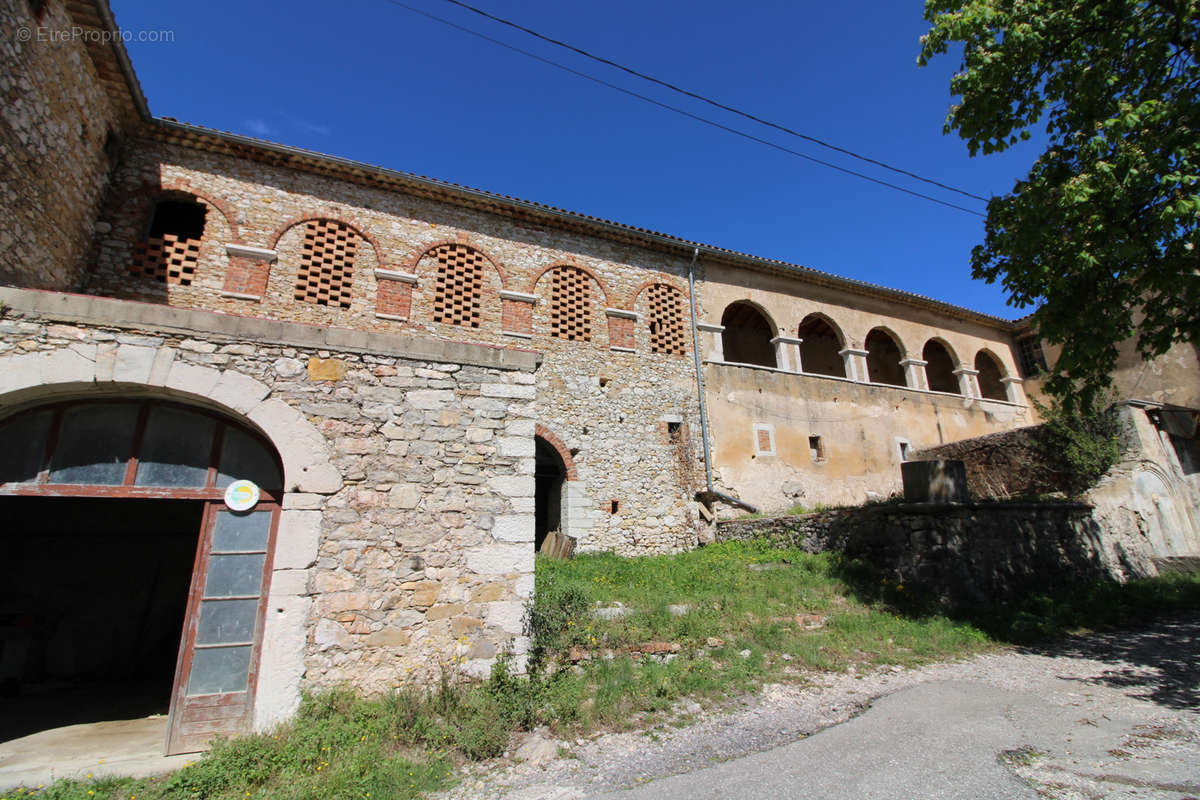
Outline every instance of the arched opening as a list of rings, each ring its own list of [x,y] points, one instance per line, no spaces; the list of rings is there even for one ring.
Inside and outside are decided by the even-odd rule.
[[[808,315],[798,328],[797,336],[801,339],[801,363],[803,372],[846,378],[844,361],[839,351],[843,348],[841,335],[833,325],[823,317],[818,315]]]
[[[902,352],[894,338],[881,328],[875,328],[866,336],[865,345],[869,380],[874,383],[902,386],[906,385],[904,370],[901,364]]]
[[[977,353],[974,363],[974,367],[978,372],[977,378],[981,395],[984,399],[1007,400],[1007,394],[1005,386],[1002,381],[1003,371],[998,360],[986,350],[982,350]]]
[[[228,417],[175,403],[146,400],[107,399],[58,403],[29,409],[0,421],[0,512],[7,523],[0,532],[10,576],[0,584],[0,618],[18,622],[0,626],[0,685],[20,711],[5,715],[0,734],[8,738],[60,726],[169,712],[169,719],[149,718],[138,723],[165,727],[169,754],[202,750],[215,735],[241,733],[249,728],[273,547],[283,483],[279,458],[267,440]]]
[[[541,436],[535,436],[535,550],[541,552],[551,534],[561,535],[563,530],[563,490],[567,475],[567,468],[557,449]]]
[[[773,327],[763,314],[753,305],[744,301],[738,301],[728,306],[722,316],[721,324],[724,328],[722,334],[723,360],[727,362],[758,365],[773,368],[777,367],[775,348],[771,341],[775,334]]]
[[[190,286],[196,277],[201,244],[206,226],[207,208],[193,197],[185,195],[173,196],[157,201],[150,219],[145,239],[135,244],[131,269],[135,275],[165,284]]]
[[[927,362],[925,367],[928,385],[931,391],[962,394],[957,378],[954,374],[955,362],[947,347],[936,339],[931,339],[926,344],[922,352],[922,359]]]

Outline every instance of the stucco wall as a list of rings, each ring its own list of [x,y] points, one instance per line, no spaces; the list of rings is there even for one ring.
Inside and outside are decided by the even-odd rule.
[[[791,374],[779,370],[709,363],[704,370],[714,445],[713,460],[722,485],[738,491],[740,497],[767,510],[783,510],[797,503],[809,508],[822,504],[856,504],[900,492],[901,442],[907,442],[913,450],[1028,424],[1028,409],[1013,404],[819,376]],[[775,452],[761,453],[757,434],[768,425]],[[812,459],[809,437],[820,436],[823,459]]]

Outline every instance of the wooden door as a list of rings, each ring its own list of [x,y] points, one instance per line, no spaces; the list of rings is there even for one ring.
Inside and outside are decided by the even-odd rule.
[[[250,732],[271,565],[270,561],[280,509],[275,502],[263,502],[244,514],[232,511],[219,502],[207,503],[178,659],[168,727],[167,755],[201,751],[213,737],[237,735]]]

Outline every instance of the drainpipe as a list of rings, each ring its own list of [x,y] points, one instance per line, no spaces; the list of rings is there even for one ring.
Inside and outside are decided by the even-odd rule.
[[[706,493],[730,504],[741,507],[753,513],[758,513],[758,508],[744,501],[714,489],[713,483],[709,439],[709,429],[701,360],[699,350],[699,343],[696,310],[696,301],[694,271],[699,252],[698,248],[694,248],[692,260],[689,265],[689,301],[694,360],[700,415],[706,479]]]

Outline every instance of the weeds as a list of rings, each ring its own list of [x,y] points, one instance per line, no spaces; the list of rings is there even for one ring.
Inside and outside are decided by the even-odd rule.
[[[369,700],[346,688],[306,696],[295,718],[272,733],[219,742],[199,761],[165,778],[61,781],[43,789],[6,793],[0,800],[31,797],[53,800],[299,800],[303,798],[412,798],[449,785],[456,762],[498,757],[507,749],[512,732],[546,726],[566,737],[595,730],[640,728],[671,713],[685,697],[702,704],[721,701],[770,681],[804,680],[811,672],[924,663],[969,655],[1005,642],[1030,642],[1074,630],[1128,624],[1185,608],[1200,608],[1200,577],[1176,575],[1122,585],[1104,581],[1076,584],[1005,607],[963,610],[952,618],[935,612],[936,605],[910,588],[890,582],[866,565],[829,554],[814,555],[761,542],[725,542],[682,554],[631,559],[593,553],[570,560],[538,559],[537,596],[527,620],[534,639],[528,676],[514,675],[509,654],[502,654],[487,681],[467,685],[448,672],[430,689],[409,687]],[[597,619],[595,608],[621,602],[629,613],[614,619]]]

